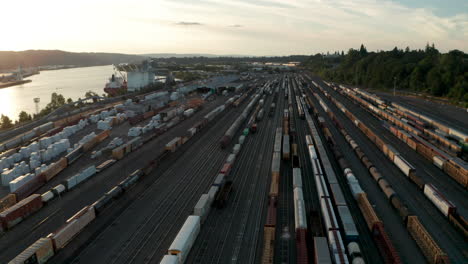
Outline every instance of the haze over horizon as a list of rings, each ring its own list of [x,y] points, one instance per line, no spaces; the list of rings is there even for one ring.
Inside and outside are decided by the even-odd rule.
[[[352,2],[344,0],[317,1],[237,0],[230,1],[208,0],[191,1],[185,0],[172,0],[100,1],[82,0],[78,5],[64,1],[40,1],[2,2],[3,10],[7,10],[1,17],[3,39],[0,45],[0,50],[11,50],[16,51],[33,49],[58,50],[77,52],[107,52],[133,54],[162,53],[194,53],[262,56],[269,55],[313,54],[321,52],[347,51],[351,47],[358,48],[362,42],[370,50],[389,50],[396,46],[403,49],[408,46],[412,49],[422,49],[428,43],[433,43],[442,52],[457,49],[467,52],[468,34],[468,2],[457,0],[447,1],[399,0],[389,1],[357,0]],[[20,15],[13,10],[22,11]]]

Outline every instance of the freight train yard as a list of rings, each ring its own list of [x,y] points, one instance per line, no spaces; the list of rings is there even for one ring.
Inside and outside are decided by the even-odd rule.
[[[465,263],[468,258],[467,207],[468,167],[466,163],[468,136],[462,124],[447,126],[429,116],[426,109],[418,111],[358,89],[322,81],[305,73],[270,75],[253,80],[240,91],[230,91],[227,96],[213,95],[204,101],[195,96],[181,103],[175,99],[161,104],[153,102],[160,95],[148,95],[140,100],[128,101],[100,112],[86,113],[55,124],[48,124],[20,137],[21,148],[3,144],[2,176],[3,192],[0,207],[0,263],[152,263]],[[129,115],[127,109],[144,109],[141,114]]]

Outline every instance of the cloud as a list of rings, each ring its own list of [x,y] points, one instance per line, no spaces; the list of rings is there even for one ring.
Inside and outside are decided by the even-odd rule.
[[[287,8],[295,8],[295,6],[290,4],[287,4],[283,2],[274,1],[258,0],[253,1],[249,0],[238,0],[238,2],[241,2],[246,3],[250,5],[254,5],[257,6],[270,8],[273,7],[286,9]]]
[[[235,24],[231,25],[228,26],[231,27],[238,28],[243,27],[243,25]]]
[[[198,22],[193,22],[181,21],[173,24],[176,24],[174,25],[183,26],[199,26],[204,25]]]

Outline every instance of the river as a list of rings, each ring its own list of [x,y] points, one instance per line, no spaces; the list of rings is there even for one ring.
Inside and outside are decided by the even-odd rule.
[[[43,71],[39,74],[28,77],[33,82],[1,89],[0,90],[0,114],[6,115],[12,119],[17,121],[19,113],[23,110],[31,114],[36,112],[35,104],[33,101],[34,98],[40,98],[39,109],[44,108],[50,101],[52,92],[56,92],[63,95],[66,99],[71,98],[75,100],[79,98],[84,98],[86,91],[93,91],[100,95],[104,94],[103,87],[113,72],[113,65],[99,66],[57,70]]]

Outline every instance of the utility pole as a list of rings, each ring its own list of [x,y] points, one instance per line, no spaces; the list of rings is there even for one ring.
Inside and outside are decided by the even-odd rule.
[[[394,82],[393,95],[396,96],[396,87],[397,77],[394,77]]]

